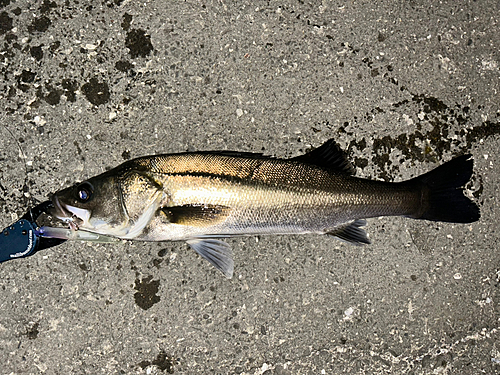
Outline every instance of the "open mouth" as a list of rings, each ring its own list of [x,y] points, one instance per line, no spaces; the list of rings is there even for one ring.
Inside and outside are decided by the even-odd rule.
[[[50,214],[67,223],[72,230],[78,230],[79,228],[78,223],[83,220],[77,216],[72,212],[64,206],[62,205],[60,201],[55,194],[51,199],[53,203],[53,207],[49,211]]]

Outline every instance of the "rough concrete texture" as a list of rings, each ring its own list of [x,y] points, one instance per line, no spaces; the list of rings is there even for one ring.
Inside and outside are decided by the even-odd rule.
[[[347,150],[360,176],[398,181],[420,174],[461,153],[471,152],[475,159],[475,174],[468,190],[481,206],[482,220],[469,225],[422,222],[401,218],[370,219],[367,229],[374,244],[360,248],[322,236],[275,236],[230,239],[235,255],[235,277],[229,281],[182,243],[123,243],[112,245],[66,243],[26,258],[0,264],[0,374],[8,374],[434,374],[500,373],[500,256],[498,250],[500,133],[500,7],[498,1],[403,2],[345,1],[200,1],[46,0],[42,1],[0,0],[1,75],[0,224],[6,227],[37,201],[45,200],[49,193],[141,155],[217,149],[260,152],[281,157],[295,156],[333,137]]]

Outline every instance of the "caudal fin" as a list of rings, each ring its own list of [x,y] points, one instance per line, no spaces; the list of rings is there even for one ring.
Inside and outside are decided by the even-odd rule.
[[[479,220],[480,216],[480,211],[478,206],[472,201],[464,195],[463,186],[470,180],[473,170],[473,160],[472,155],[463,155],[452,160],[423,175],[416,177],[410,181],[423,185],[423,197],[422,208],[419,214],[411,217],[418,219],[437,221],[461,223],[470,223]]]

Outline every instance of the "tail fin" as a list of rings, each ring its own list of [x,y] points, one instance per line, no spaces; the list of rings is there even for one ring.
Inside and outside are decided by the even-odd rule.
[[[480,211],[478,206],[472,201],[464,195],[463,187],[469,180],[473,171],[473,160],[472,155],[463,155],[452,160],[423,175],[417,177],[409,181],[424,185],[422,208],[418,215],[412,217],[418,219],[423,219],[433,221],[437,221],[461,223],[470,223],[479,220],[480,216]]]

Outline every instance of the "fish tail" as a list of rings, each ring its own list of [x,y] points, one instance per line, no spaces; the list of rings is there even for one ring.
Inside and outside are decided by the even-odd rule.
[[[472,155],[464,155],[455,158],[427,173],[410,180],[409,182],[419,184],[422,188],[422,198],[420,210],[415,216],[411,215],[412,218],[434,221],[452,222],[459,223],[470,223],[479,220],[480,216],[479,206],[464,195],[463,187],[471,178],[473,171],[473,160]]]

